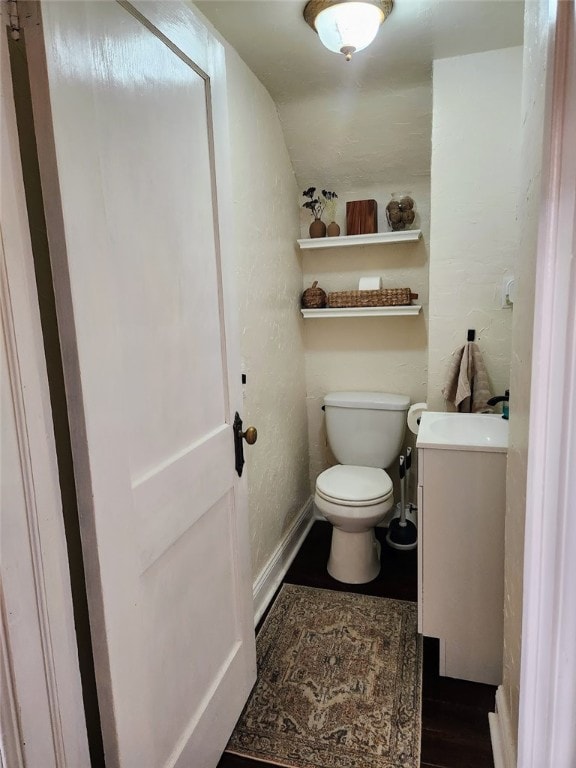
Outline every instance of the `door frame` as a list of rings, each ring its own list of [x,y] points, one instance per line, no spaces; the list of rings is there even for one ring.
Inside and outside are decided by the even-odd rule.
[[[518,767],[539,768],[544,765],[568,768],[574,764],[576,741],[573,726],[576,713],[576,604],[572,596],[576,579],[576,520],[573,513],[576,484],[576,320],[574,305],[576,278],[573,264],[576,244],[576,149],[573,138],[576,134],[575,0],[548,0],[550,38],[547,75],[543,177],[537,256],[525,539],[523,616],[518,745]]]
[[[46,754],[46,764],[63,768],[89,768],[90,764],[73,616],[72,601],[50,398],[23,180],[7,43],[3,17],[0,31],[1,83],[1,128],[0,135],[2,207],[0,214],[0,286],[4,340],[6,347],[12,401],[15,417],[24,504],[26,509],[29,549],[20,556],[27,558],[34,577],[36,625],[41,638],[40,649],[26,639],[27,627],[12,626],[6,613],[6,597],[10,602],[30,600],[30,596],[0,580],[0,634],[1,692],[0,753],[10,767],[25,766],[25,757],[21,742],[39,739],[35,723],[49,717],[52,744],[37,743],[35,750]],[[42,656],[49,711],[44,710],[44,699],[35,695],[36,688],[22,682],[18,671],[27,667],[39,652]],[[4,539],[1,546],[10,546]]]
[[[557,38],[552,63],[555,79],[548,115],[552,130],[547,142],[548,170],[545,181],[539,244],[531,400],[528,496],[526,512],[523,630],[518,766],[532,768],[544,765],[567,765],[564,756],[574,740],[567,722],[576,708],[576,692],[570,684],[576,677],[575,643],[576,607],[567,594],[575,578],[576,524],[570,513],[570,499],[576,495],[576,479],[570,469],[576,466],[576,445],[571,434],[576,404],[576,353],[573,332],[567,345],[558,328],[573,330],[574,315],[565,282],[558,276],[569,275],[569,237],[574,243],[576,220],[564,210],[576,177],[569,178],[568,147],[561,136],[576,134],[574,107],[574,82],[567,81],[565,61],[575,44],[574,27],[566,23],[566,14],[574,11],[574,0],[558,2]],[[22,468],[33,494],[27,501],[42,561],[36,567],[36,579],[46,587],[40,593],[43,620],[49,644],[45,652],[46,662],[53,664],[52,684],[76,703],[66,713],[77,725],[69,730],[82,742],[83,720],[75,644],[70,645],[70,631],[73,626],[69,586],[61,575],[68,572],[58,496],[58,480],[53,442],[46,439],[45,424],[50,421],[49,398],[28,235],[21,226],[27,219],[21,181],[15,180],[13,200],[4,196],[1,222],[6,262],[11,265],[0,276],[12,347],[10,367],[15,407],[20,414],[18,433],[29,459]],[[1,133],[2,173],[12,170],[6,160],[18,158],[18,142],[14,123]],[[10,694],[12,678],[2,675],[2,693]],[[5,624],[0,621],[0,637],[4,652],[7,638]],[[552,462],[557,462],[556,482],[549,482]],[[62,728],[65,719],[62,711],[51,713]],[[2,728],[10,726],[4,715],[15,710],[2,710]],[[42,517],[38,518],[37,498],[43,498]],[[7,236],[16,226],[20,242]],[[571,108],[566,109],[566,97],[571,96]],[[574,277],[570,275],[570,287],[576,288]],[[3,651],[2,662],[10,661]],[[61,649],[56,659],[54,649]],[[2,696],[3,703],[12,699]]]

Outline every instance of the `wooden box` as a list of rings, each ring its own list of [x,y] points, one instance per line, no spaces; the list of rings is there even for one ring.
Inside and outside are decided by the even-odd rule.
[[[351,201],[346,203],[346,231],[347,235],[373,234],[378,232],[377,211],[377,204],[376,200],[363,200],[359,201]]]

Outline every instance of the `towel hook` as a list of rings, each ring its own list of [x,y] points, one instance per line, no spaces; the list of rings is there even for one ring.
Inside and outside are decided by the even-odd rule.
[[[468,329],[467,334],[467,341],[470,342],[474,342],[475,340],[476,333],[475,329]]]

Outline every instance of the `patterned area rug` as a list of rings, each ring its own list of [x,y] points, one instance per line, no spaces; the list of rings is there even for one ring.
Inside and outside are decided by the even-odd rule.
[[[228,752],[265,762],[296,768],[418,768],[420,759],[422,643],[417,631],[417,607],[414,603],[286,584],[283,587],[257,637],[258,680],[227,747]]]

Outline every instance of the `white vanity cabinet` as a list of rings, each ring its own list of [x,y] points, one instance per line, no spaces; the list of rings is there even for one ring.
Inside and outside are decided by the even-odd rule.
[[[419,631],[425,635],[440,638],[440,675],[496,685],[502,682],[504,584],[504,527],[505,513],[506,447],[461,446],[439,445],[433,440],[420,440],[425,422],[423,417],[418,440],[419,502],[419,542],[418,585]],[[460,414],[441,414],[456,417]]]

